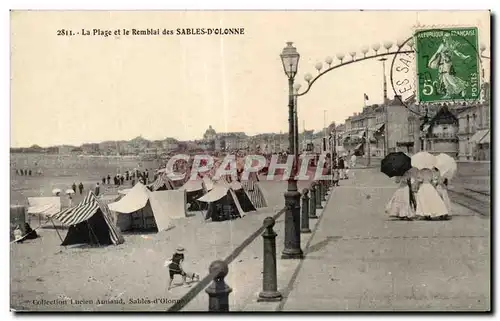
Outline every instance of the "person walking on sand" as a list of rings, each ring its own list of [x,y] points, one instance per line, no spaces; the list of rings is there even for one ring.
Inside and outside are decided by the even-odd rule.
[[[110,180],[111,178],[109,174],[107,176],[107,184],[110,185]]]
[[[99,196],[100,191],[100,187],[99,182],[97,182],[95,188],[95,195],[98,196]]]
[[[80,182],[78,188],[79,188],[79,192],[81,196],[83,194],[84,186],[82,182]]]
[[[77,190],[76,191],[77,187],[75,181],[72,185],[72,189],[76,194]]]
[[[102,177],[102,184],[104,185],[106,182],[106,178],[104,177]]]
[[[71,208],[72,206],[72,202],[73,204],[72,199],[72,194],[68,194],[68,207]]]
[[[124,183],[125,178],[124,177],[122,174],[120,177],[121,185],[125,184]]]

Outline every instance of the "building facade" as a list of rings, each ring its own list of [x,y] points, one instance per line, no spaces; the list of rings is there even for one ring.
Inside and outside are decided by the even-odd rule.
[[[458,160],[490,160],[490,106],[489,102],[484,102],[469,106],[461,111],[458,115],[458,141],[459,139],[458,156]]]
[[[458,135],[457,135],[459,127],[457,118],[450,110],[446,104],[441,106],[436,115],[426,121],[425,117],[422,127],[421,144],[422,150],[429,152],[436,155],[442,153],[447,154],[456,159],[458,155]]]

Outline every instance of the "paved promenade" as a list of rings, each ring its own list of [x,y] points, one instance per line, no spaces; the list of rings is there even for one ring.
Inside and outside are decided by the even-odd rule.
[[[357,169],[354,179],[344,181],[344,186],[335,189],[306,251],[306,257],[301,265],[293,285],[282,289],[286,297],[275,309],[287,311],[365,311],[369,310],[384,311],[441,311],[445,310],[484,311],[490,309],[490,221],[454,204],[452,220],[439,222],[416,221],[412,222],[392,221],[383,213],[386,202],[395,190],[393,182],[375,169]]]

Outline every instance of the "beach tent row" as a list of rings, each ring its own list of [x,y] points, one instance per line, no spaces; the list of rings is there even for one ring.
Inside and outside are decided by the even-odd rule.
[[[159,175],[155,181],[147,186],[151,191],[173,190],[177,188],[174,182],[170,179],[166,173],[161,173],[163,174]]]
[[[115,226],[112,220],[112,215],[107,205],[99,200],[93,192],[89,191],[87,195],[78,205],[69,208],[52,216],[52,218],[58,220],[64,225],[69,226],[67,234],[61,245],[84,244],[110,245],[113,244],[117,245],[123,243],[124,239],[120,232]]]
[[[184,191],[167,190],[151,192],[141,183],[137,183],[125,196],[118,201],[109,204],[109,208],[116,213],[116,217],[115,221],[118,228],[122,231],[155,229],[158,231],[166,230],[172,227],[172,218],[185,217],[185,195]]]
[[[256,209],[243,189],[241,184],[238,182],[229,183],[224,179],[214,183],[212,189],[203,196],[198,199],[198,201],[208,203],[208,210],[204,219],[211,219],[214,221],[220,221],[229,218],[240,217],[244,217],[247,212],[255,211]]]

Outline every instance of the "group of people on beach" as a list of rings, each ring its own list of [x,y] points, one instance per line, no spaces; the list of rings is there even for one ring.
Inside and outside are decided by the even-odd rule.
[[[33,172],[31,169],[16,169],[15,171],[16,175],[25,176],[32,176]],[[43,174],[43,173],[40,168],[36,173],[39,176]]]
[[[125,181],[131,181],[132,185],[135,185],[135,180],[138,179],[142,183],[147,185],[150,181],[149,179],[150,175],[150,171],[151,170],[147,169],[142,172],[138,170],[130,171],[125,171],[125,174],[116,174],[113,178],[113,183],[117,186],[124,185]],[[111,185],[111,177],[108,173],[107,177],[102,177],[101,182],[102,180],[102,185]],[[153,178],[156,179],[156,176]]]
[[[386,207],[386,213],[392,217],[403,220],[413,220],[417,219],[430,220],[447,220],[451,218],[451,203],[447,193],[448,179],[441,176],[440,171],[436,168],[431,169],[425,168],[420,170],[413,167],[406,172],[401,177],[396,177],[396,181],[400,186],[389,201]]]

